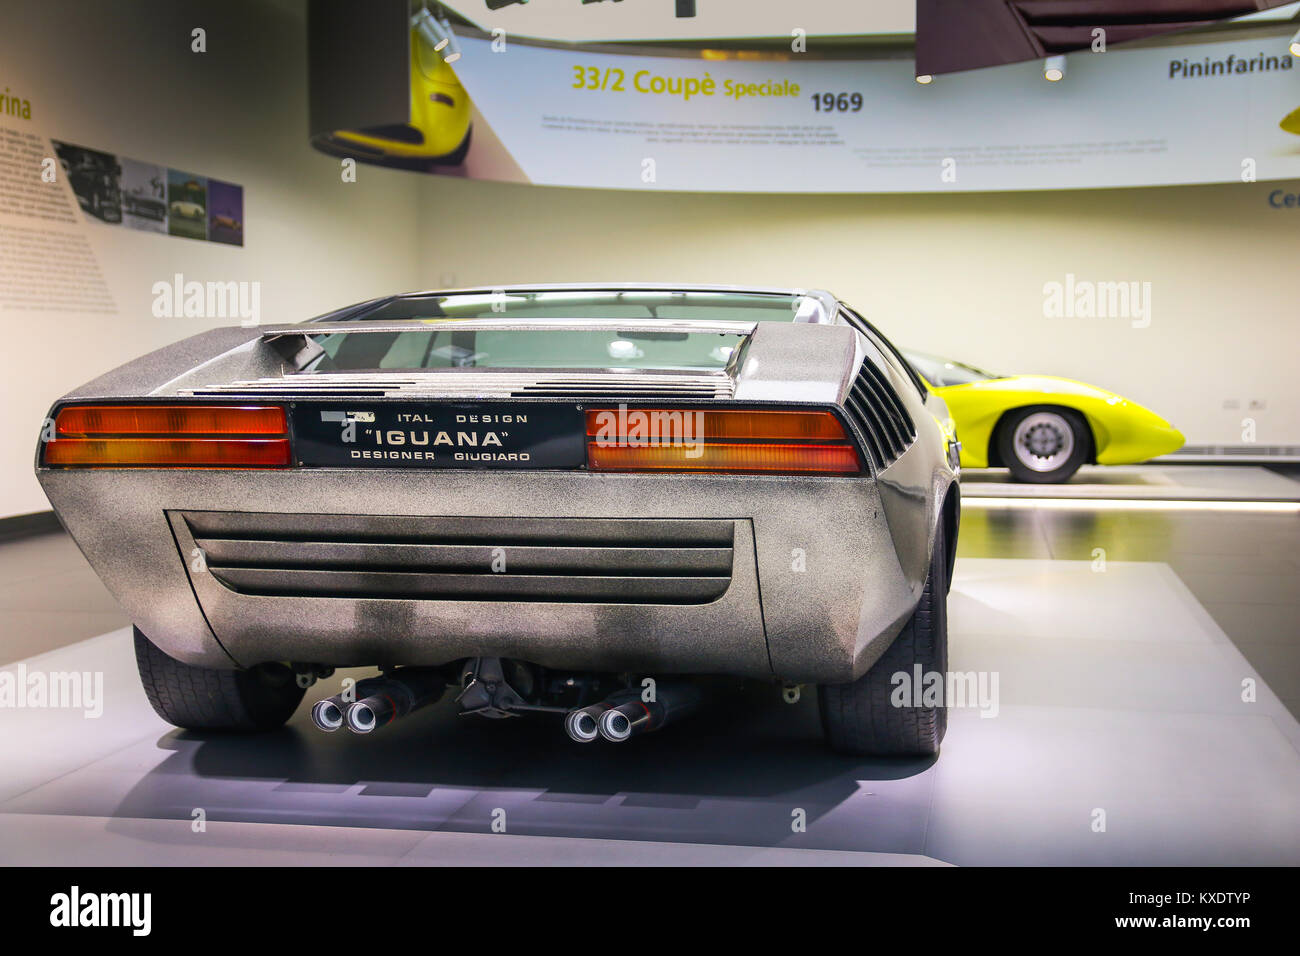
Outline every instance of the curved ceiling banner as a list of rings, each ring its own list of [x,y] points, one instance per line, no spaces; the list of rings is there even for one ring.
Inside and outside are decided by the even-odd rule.
[[[908,192],[1091,188],[1300,178],[1300,60],[1289,54],[1284,37],[1071,55],[1064,81],[1045,82],[1040,64],[1014,64],[917,84],[911,60],[712,60],[588,52],[510,42],[496,53],[491,38],[462,37],[454,72],[474,105],[473,143],[459,166],[433,166],[432,171],[550,185],[655,190],[767,192]]]
[[[789,38],[793,29],[800,29],[807,37],[912,35],[916,27],[916,0],[802,0],[796,5],[787,0],[628,0],[538,0],[441,0],[441,5],[484,31],[505,30],[510,36],[572,43],[591,42],[711,40],[723,38]]]

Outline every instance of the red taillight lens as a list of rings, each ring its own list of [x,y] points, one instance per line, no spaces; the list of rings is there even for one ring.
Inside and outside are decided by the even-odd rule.
[[[292,459],[284,409],[270,406],[144,405],[66,406],[56,416],[53,440],[44,443],[43,463],[50,467],[265,468],[289,467]]]
[[[588,468],[599,471],[745,472],[750,473],[852,475],[862,471],[859,453],[837,418],[830,411],[650,409],[588,409],[587,414],[587,446]]]

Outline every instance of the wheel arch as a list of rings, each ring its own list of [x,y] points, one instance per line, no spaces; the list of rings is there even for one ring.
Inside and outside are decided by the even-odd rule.
[[[946,580],[950,589],[954,571],[960,522],[960,489],[958,481],[952,481],[947,489],[940,512],[939,520],[944,536],[946,571]]]
[[[1098,445],[1098,425],[1086,411],[1078,407],[1053,403],[1031,403],[1018,405],[1003,410],[992,427],[988,438],[987,457],[988,467],[1006,467],[1006,462],[1002,460],[998,446],[1001,430],[1009,416],[1028,411],[1072,412],[1082,418],[1087,429],[1088,449],[1085,463],[1095,464]]]

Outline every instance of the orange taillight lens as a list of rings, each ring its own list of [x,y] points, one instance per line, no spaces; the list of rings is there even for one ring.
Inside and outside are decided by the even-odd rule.
[[[741,440],[785,441],[845,441],[847,437],[840,422],[829,411],[797,411],[767,410],[625,409],[594,409],[587,412],[587,433],[590,439],[613,436],[642,438],[667,433],[700,435],[714,441]]]
[[[282,408],[269,406],[144,405],[72,406],[60,410],[55,423],[57,436],[140,435],[261,435],[282,436],[286,434],[285,412]]]
[[[153,467],[286,467],[290,464],[288,439],[210,439],[180,440],[141,438],[112,438],[108,439],[58,439],[46,445],[45,464],[50,466]]]
[[[754,473],[851,475],[861,473],[862,463],[856,448],[839,421],[830,411],[755,410],[649,409],[607,408],[586,411],[588,469],[610,471],[745,472]]]
[[[687,449],[679,447],[589,446],[588,463],[593,470],[622,471],[700,471],[855,474],[861,469],[855,448],[849,445],[769,444],[765,443],[737,444],[710,443],[701,445],[699,454],[693,458]]]
[[[93,405],[65,407],[56,416],[53,440],[44,443],[43,464],[53,467],[287,468],[292,462],[285,412],[276,406],[158,405]]]

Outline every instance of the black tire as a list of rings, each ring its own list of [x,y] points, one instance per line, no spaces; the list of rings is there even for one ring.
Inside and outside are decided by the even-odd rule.
[[[999,424],[995,438],[997,450],[1001,461],[1010,471],[1015,480],[1031,483],[1064,483],[1090,458],[1092,447],[1091,429],[1081,414],[1073,410],[1055,406],[1029,406],[1006,414]],[[1023,422],[1030,426],[1034,421],[1040,422],[1036,428],[1029,428],[1030,432],[1037,430],[1046,438],[1045,447],[1040,446],[1036,449],[1029,444],[1029,435],[1024,435],[1017,446],[1017,432]],[[1034,452],[1054,452],[1061,459],[1055,464],[1051,456],[1043,457]]]
[[[937,754],[946,729],[947,707],[895,706],[890,699],[896,690],[892,676],[902,671],[911,678],[918,663],[924,675],[934,672],[947,677],[947,559],[942,518],[936,530],[928,577],[915,612],[883,656],[861,678],[849,684],[819,685],[819,707],[824,734],[830,747],[837,752],[862,756],[924,756]]]
[[[173,659],[151,643],[139,629],[134,628],[134,643],[139,673],[148,700],[158,715],[175,726],[195,730],[266,731],[283,725],[301,702],[306,690],[297,686],[293,671],[282,663],[264,664],[248,669],[228,670],[197,667]]]

